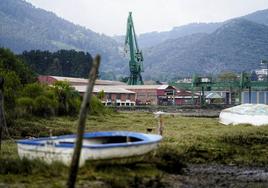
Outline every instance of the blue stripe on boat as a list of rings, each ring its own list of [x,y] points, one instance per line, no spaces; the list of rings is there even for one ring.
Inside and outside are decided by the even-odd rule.
[[[114,137],[118,136],[131,137],[136,138],[141,140],[142,141],[128,142],[120,143],[100,144],[94,144],[83,146],[83,148],[92,148],[96,149],[101,148],[125,147],[143,145],[150,144],[158,142],[162,139],[162,136],[158,135],[151,134],[147,134],[135,132],[121,131],[110,131],[108,132],[92,132],[86,133],[84,134],[84,138],[88,138],[109,137]],[[42,142],[48,140],[57,140],[70,138],[74,138],[77,136],[74,134],[70,135],[67,135],[54,137],[50,137],[40,138],[29,140],[30,139],[24,140],[18,140],[17,143],[20,144],[29,145],[42,146],[46,145]],[[73,148],[75,144],[69,143],[61,143],[59,144],[55,144],[55,147],[69,148]]]

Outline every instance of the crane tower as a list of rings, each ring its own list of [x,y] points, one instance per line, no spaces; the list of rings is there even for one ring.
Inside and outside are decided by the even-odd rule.
[[[143,81],[141,74],[144,70],[143,69],[143,58],[142,51],[139,50],[133,22],[132,17],[132,13],[130,12],[128,17],[127,24],[127,29],[125,41],[125,52],[128,53],[129,51],[130,58],[129,63],[130,75],[128,79],[128,85],[142,85],[144,84]]]

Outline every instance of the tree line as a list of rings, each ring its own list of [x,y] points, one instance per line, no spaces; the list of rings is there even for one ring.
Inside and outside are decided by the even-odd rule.
[[[30,51],[24,51],[21,55],[17,56],[24,61],[32,70],[39,74],[48,75],[52,75],[72,77],[87,77],[92,65],[92,56],[88,53],[80,51],[70,50],[60,50],[55,52],[36,50],[32,50]]]
[[[23,59],[21,56],[18,57],[9,50],[4,48],[0,48],[0,77],[4,78],[4,96],[6,116],[8,124],[12,124],[12,120],[23,117],[36,116],[46,117],[53,116],[76,116],[79,111],[82,97],[67,81],[59,81],[50,86],[43,84],[37,83],[37,73],[31,69],[31,64],[25,63],[24,60],[25,57],[31,59],[30,57],[37,57],[41,53],[54,54],[49,52],[32,51],[33,56],[27,56],[30,54],[26,53]],[[99,114],[105,111],[104,107],[96,97],[92,97],[91,113]],[[70,54],[62,59],[72,59],[69,55],[77,53],[70,50]],[[88,61],[88,69],[90,66],[92,61]],[[65,50],[59,53],[68,54]],[[41,64],[45,61],[37,62]],[[48,58],[52,58],[52,56],[48,56]]]

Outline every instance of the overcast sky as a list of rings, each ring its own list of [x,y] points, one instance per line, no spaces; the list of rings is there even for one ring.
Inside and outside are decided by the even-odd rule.
[[[86,27],[96,32],[106,34],[111,36],[114,35],[125,34],[126,28],[126,22],[129,10],[133,12],[133,16],[135,28],[138,34],[148,32],[169,30],[173,27],[182,25],[193,22],[215,22],[227,20],[227,19],[244,15],[259,10],[268,8],[268,0],[25,0],[36,6],[53,12],[59,16],[72,22]]]

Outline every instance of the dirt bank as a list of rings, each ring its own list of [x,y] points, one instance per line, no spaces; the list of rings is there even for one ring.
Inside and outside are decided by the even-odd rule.
[[[183,169],[183,173],[180,175],[170,175],[166,177],[164,181],[167,183],[165,187],[179,187],[183,188],[200,187],[236,187],[240,188],[249,187],[264,187],[262,188],[268,187],[268,167],[244,167],[221,165],[207,165],[201,164],[203,165],[190,165]]]

